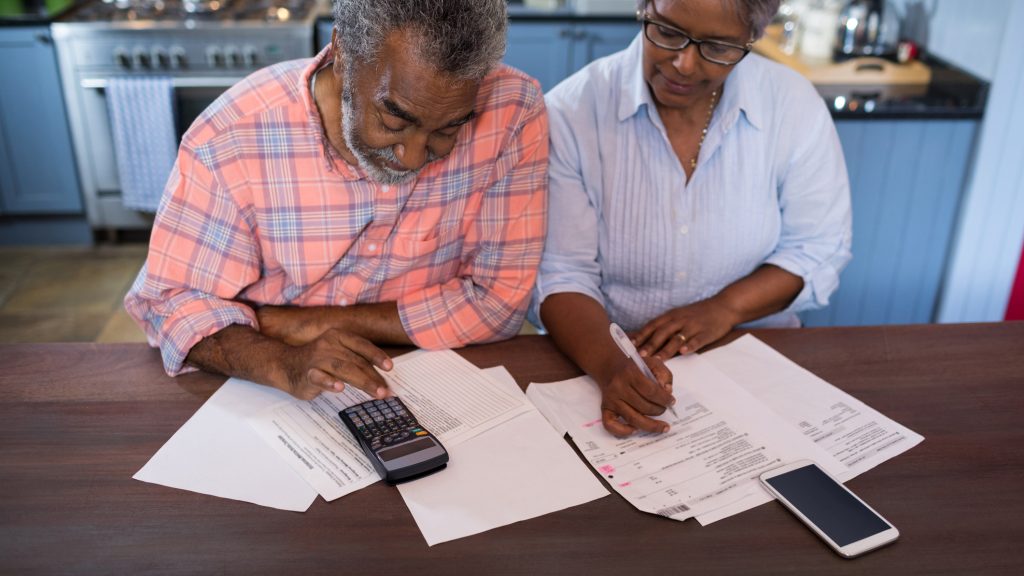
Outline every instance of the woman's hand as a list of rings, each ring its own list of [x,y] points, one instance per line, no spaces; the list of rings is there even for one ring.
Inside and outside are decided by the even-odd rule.
[[[714,298],[670,310],[647,323],[642,329],[633,335],[633,340],[642,356],[655,358],[664,361],[678,354],[694,352],[720,339],[733,329],[740,321],[737,314],[727,306]]]
[[[618,437],[628,436],[639,430],[662,433],[670,429],[667,423],[649,418],[664,413],[667,407],[675,403],[672,393],[672,374],[659,359],[646,357],[645,361],[657,378],[657,382],[650,381],[628,357],[621,356],[622,360],[614,365],[609,377],[597,380],[602,393],[601,409],[603,426],[612,434]]]

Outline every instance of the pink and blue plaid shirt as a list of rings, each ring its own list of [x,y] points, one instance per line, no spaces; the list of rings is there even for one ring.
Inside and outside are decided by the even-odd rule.
[[[426,166],[417,178],[406,184],[387,186],[370,180],[360,167],[348,165],[330,146],[308,87],[310,76],[328,57],[326,50],[314,58],[283,63],[256,72],[222,95],[186,132],[155,221],[147,260],[125,300],[126,310],[146,331],[150,344],[161,349],[166,371],[173,375],[190,369],[182,365],[191,348],[200,340],[234,323],[259,328],[253,305],[337,306],[396,301],[404,330],[422,348],[452,347],[513,337],[521,325],[536,275],[546,228],[548,125],[542,96],[536,81],[504,65],[485,77],[477,97],[475,119],[461,128],[450,156]]]

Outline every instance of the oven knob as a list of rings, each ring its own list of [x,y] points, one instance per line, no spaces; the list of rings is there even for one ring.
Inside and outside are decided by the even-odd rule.
[[[229,46],[224,49],[224,55],[225,65],[229,67],[242,67],[242,57],[237,48],[233,46]]]
[[[161,47],[155,47],[151,53],[151,60],[152,64],[155,69],[166,69],[170,67],[170,61],[168,53]]]
[[[180,46],[175,46],[170,49],[170,67],[176,69],[181,69],[187,67],[186,51]]]
[[[206,54],[208,66],[216,68],[225,66],[224,55],[221,49],[216,46],[211,46],[207,48]]]
[[[140,68],[150,68],[151,62],[150,54],[146,51],[140,48],[136,48],[133,53],[133,58],[135,67]]]
[[[259,61],[258,56],[258,52],[256,48],[252,46],[245,46],[243,49],[243,59],[245,66],[252,68],[256,67]]]
[[[130,69],[132,66],[132,59],[124,48],[116,48],[114,51],[113,56],[115,64],[120,67],[126,69]]]

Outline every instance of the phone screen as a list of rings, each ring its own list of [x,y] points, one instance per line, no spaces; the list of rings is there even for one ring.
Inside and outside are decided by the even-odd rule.
[[[766,480],[769,484],[821,530],[840,546],[845,546],[891,528],[889,524],[860,502],[839,484],[834,481],[816,466],[809,465]]]

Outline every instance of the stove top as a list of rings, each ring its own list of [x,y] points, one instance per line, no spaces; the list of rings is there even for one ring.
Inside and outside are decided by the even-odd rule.
[[[65,23],[134,24],[157,23],[161,24],[190,23],[206,23],[211,24],[244,23],[282,24],[292,22],[302,22],[314,16],[318,0],[96,0],[66,14],[60,21]]]

